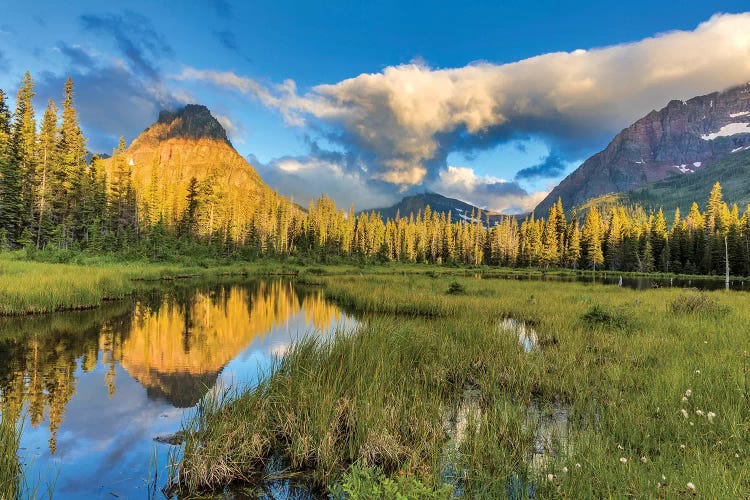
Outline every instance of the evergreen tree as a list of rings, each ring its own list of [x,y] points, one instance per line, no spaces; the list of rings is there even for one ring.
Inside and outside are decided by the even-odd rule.
[[[15,222],[17,201],[14,198],[14,189],[18,189],[11,162],[9,151],[11,130],[10,125],[11,116],[5,98],[4,92],[0,89],[0,247],[4,246],[8,244],[8,238],[9,228],[13,228]]]
[[[604,259],[602,248],[602,239],[603,241],[601,215],[596,207],[590,209],[582,230],[581,237],[587,262],[594,270],[603,263]]]
[[[16,106],[11,135],[10,150],[11,162],[15,163],[20,184],[19,201],[22,211],[19,217],[19,230],[29,232],[33,220],[35,201],[35,171],[37,162],[36,131],[36,123],[32,100],[34,96],[34,83],[28,70],[17,93]]]
[[[51,98],[43,118],[38,144],[38,163],[36,175],[36,248],[41,248],[48,238],[52,230],[54,220],[51,213],[51,207],[52,193],[59,192],[53,185],[55,177],[53,175],[54,167],[58,162],[56,156],[57,122],[57,107]]]
[[[77,112],[74,106],[74,92],[72,79],[68,78],[65,85],[63,104],[62,123],[58,134],[57,153],[58,166],[55,170],[56,178],[55,183],[59,185],[61,191],[56,199],[55,211],[59,216],[58,224],[61,226],[58,231],[61,243],[65,246],[70,242],[80,238],[84,230],[80,207],[83,197],[83,186],[86,173],[86,142],[79,124]]]

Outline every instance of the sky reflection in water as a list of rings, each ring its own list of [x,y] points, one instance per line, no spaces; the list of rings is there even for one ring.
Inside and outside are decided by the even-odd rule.
[[[208,390],[252,384],[270,368],[274,356],[283,355],[296,336],[307,334],[325,335],[340,327],[348,329],[357,322],[324,300],[321,290],[296,290],[289,281],[262,281],[249,284],[176,290],[130,303],[114,304],[98,310],[41,317],[0,320],[0,410],[9,417],[25,415],[20,453],[27,465],[29,483],[40,483],[40,492],[52,481],[55,498],[127,497],[140,499],[146,495],[150,471],[159,470],[158,485],[164,484],[170,446],[153,441],[155,437],[173,434]]]

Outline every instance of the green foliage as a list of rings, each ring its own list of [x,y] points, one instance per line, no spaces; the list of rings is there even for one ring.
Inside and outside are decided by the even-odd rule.
[[[450,295],[458,295],[465,294],[466,292],[465,286],[457,281],[452,281],[449,286],[446,293]]]
[[[331,487],[329,493],[331,498],[340,499],[350,498],[355,499],[382,499],[386,500],[429,499],[450,499],[453,495],[453,488],[449,485],[445,485],[437,489],[426,484],[419,478],[411,475],[405,475],[402,471],[393,477],[386,476],[380,468],[363,466],[355,462],[344,475],[340,483]]]
[[[601,326],[614,329],[625,329],[632,326],[629,316],[624,311],[598,304],[594,304],[586,311],[581,315],[581,319],[587,324],[591,326]]]

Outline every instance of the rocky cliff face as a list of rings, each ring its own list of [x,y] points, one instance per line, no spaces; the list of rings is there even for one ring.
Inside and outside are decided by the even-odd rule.
[[[700,170],[708,169],[716,162],[735,152],[750,148],[750,83],[731,89],[693,98],[687,101],[671,101],[665,108],[650,113],[619,133],[605,149],[588,159],[575,171],[568,176],[537,206],[536,211],[545,213],[558,198],[562,198],[565,207],[570,208],[581,204],[590,199],[607,193],[629,191],[674,175],[690,175]]]
[[[143,132],[159,140],[166,140],[172,138],[195,139],[211,139],[225,142],[231,144],[227,137],[226,132],[219,122],[212,116],[208,108],[202,105],[190,104],[176,111],[161,110],[158,121]]]

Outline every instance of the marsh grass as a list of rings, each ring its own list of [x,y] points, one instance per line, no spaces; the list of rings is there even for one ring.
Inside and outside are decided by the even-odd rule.
[[[465,295],[445,295],[454,276],[405,275],[323,276],[325,295],[357,311],[368,321],[356,331],[339,333],[328,344],[312,338],[298,342],[257,387],[206,408],[194,425],[173,479],[184,495],[219,488],[236,481],[260,482],[268,476],[267,463],[278,458],[288,473],[304,475],[316,491],[338,491],[355,486],[380,488],[409,476],[437,495],[446,485],[469,497],[657,497],[689,494],[686,484],[692,481],[698,494],[708,497],[736,497],[750,491],[750,411],[747,383],[750,314],[743,293],[708,292],[707,296],[728,312],[720,317],[700,314],[664,314],[664,308],[684,292],[666,289],[640,291],[572,283],[543,283],[497,280],[463,280]],[[549,449],[540,458],[537,444],[545,418],[529,419],[533,406],[554,416],[554,408],[565,407],[565,432],[555,430],[545,442]],[[511,317],[534,327],[540,347],[527,353],[516,337],[498,332],[498,321]],[[468,391],[472,394],[472,412],[465,412],[460,444],[445,447],[455,436],[446,423],[455,419]],[[687,389],[692,389],[686,403],[682,399]]]
[[[225,277],[275,275],[296,275],[300,268],[281,262],[261,261],[250,263],[244,262],[205,267],[197,263],[189,265],[179,264],[164,264],[145,262],[121,262],[101,257],[73,259],[73,263],[57,263],[30,261],[25,259],[24,254],[19,252],[0,252],[0,316],[47,313],[55,311],[89,309],[99,307],[105,302],[125,298],[136,292],[148,290],[166,283],[173,284],[177,282],[204,279],[216,280]],[[335,272],[339,268],[331,268]]]
[[[20,439],[20,430],[16,425],[15,421],[7,418],[0,412],[0,499],[6,499],[11,500],[17,497],[20,491],[22,478],[22,471],[18,456],[18,451]]]

